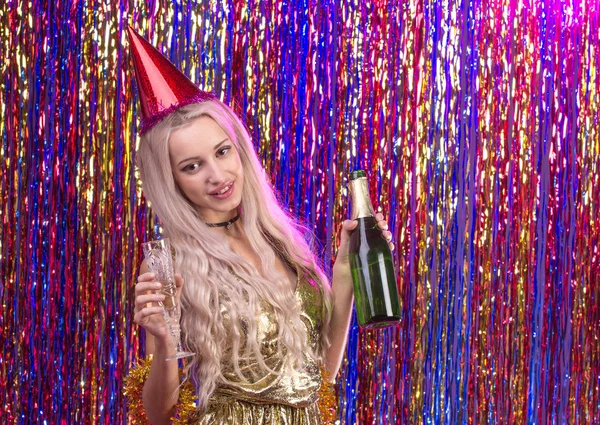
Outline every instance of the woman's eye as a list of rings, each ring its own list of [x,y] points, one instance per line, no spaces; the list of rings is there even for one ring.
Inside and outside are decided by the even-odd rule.
[[[193,163],[191,164],[190,164],[185,167],[184,167],[183,171],[194,171],[198,169],[200,165],[197,163]]]
[[[230,149],[230,146],[226,146],[222,148],[216,153],[218,153],[220,157],[221,156],[225,155]]]

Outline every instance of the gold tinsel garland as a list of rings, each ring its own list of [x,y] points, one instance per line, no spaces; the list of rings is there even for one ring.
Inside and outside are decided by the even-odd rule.
[[[143,386],[149,374],[152,362],[152,357],[139,361],[137,365],[131,369],[124,381],[124,394],[127,400],[132,425],[148,425],[149,422],[146,417],[142,398]],[[319,410],[323,425],[333,425],[337,417],[337,399],[334,385],[330,381],[330,373],[321,366],[322,383],[319,392]],[[173,425],[184,425],[189,424],[190,419],[194,417],[196,410],[195,397],[192,384],[188,381],[180,388],[179,397],[174,417],[171,418]]]
[[[143,405],[142,393],[144,384],[149,374],[152,362],[152,357],[149,358],[139,361],[137,365],[131,369],[124,381],[124,394],[127,400],[131,422],[134,425],[149,425]],[[192,384],[188,381],[179,389],[179,397],[174,416],[171,418],[173,425],[188,425],[196,410],[195,397]]]
[[[326,369],[321,366],[321,370],[322,382],[319,391],[319,400],[318,402],[322,425],[333,425],[337,418],[337,399],[334,384],[330,382],[331,374]]]

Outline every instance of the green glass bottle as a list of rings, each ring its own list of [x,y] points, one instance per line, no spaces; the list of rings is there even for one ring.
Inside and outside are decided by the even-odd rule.
[[[358,221],[358,226],[351,233],[349,244],[349,261],[352,273],[358,322],[361,327],[367,329],[381,328],[397,324],[401,318],[401,309],[394,265],[390,248],[377,223],[369,195],[367,178],[364,170],[357,170],[350,174],[349,188],[352,202],[352,219]]]

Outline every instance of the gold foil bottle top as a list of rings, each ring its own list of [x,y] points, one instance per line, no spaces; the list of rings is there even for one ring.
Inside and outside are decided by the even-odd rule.
[[[375,215],[370,199],[367,179],[366,174],[363,170],[357,170],[350,173],[348,187],[350,191],[351,197],[352,212],[351,217],[352,220],[365,217],[371,217]]]

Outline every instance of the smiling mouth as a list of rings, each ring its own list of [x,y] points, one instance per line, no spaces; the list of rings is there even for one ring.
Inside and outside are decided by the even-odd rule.
[[[230,182],[230,184],[229,184],[221,189],[221,190],[214,192],[211,193],[211,195],[221,195],[229,191],[232,186],[233,186],[234,182]]]

